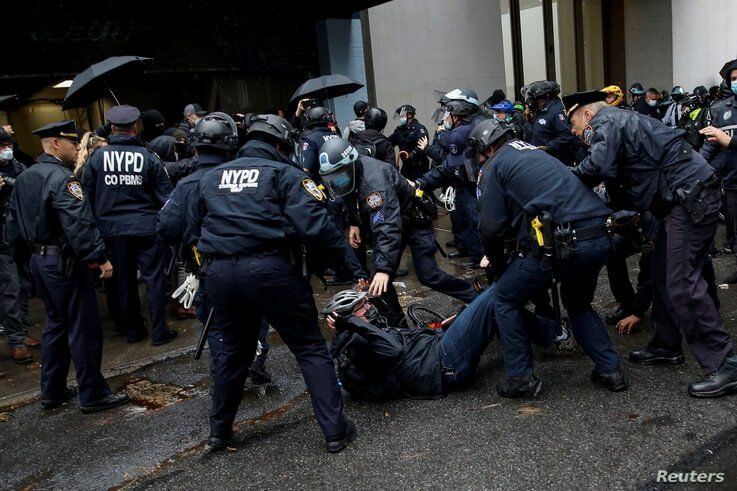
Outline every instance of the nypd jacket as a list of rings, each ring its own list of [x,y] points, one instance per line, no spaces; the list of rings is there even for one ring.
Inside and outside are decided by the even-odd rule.
[[[186,247],[196,244],[199,239],[198,230],[194,230],[186,218],[197,213],[200,180],[208,172],[224,161],[224,157],[213,154],[201,154],[195,159],[197,166],[194,172],[179,181],[165,204],[159,212],[157,230],[160,236],[170,244],[181,244]]]
[[[388,327],[384,325],[376,326],[352,315],[345,321],[346,326],[332,342],[332,357],[337,361],[339,378],[344,388],[356,399],[384,400],[402,396],[420,399],[436,399],[445,396],[442,386],[441,347],[442,332],[426,329],[400,329]]]
[[[433,190],[442,186],[459,186],[474,189],[476,184],[469,181],[464,163],[449,163],[448,154],[463,155],[468,137],[475,125],[470,121],[462,121],[459,125],[450,130],[443,131],[437,134],[433,142],[433,151],[428,146],[428,154],[434,159],[441,156],[440,165],[435,166],[417,180],[418,186],[426,190]]]
[[[290,249],[294,242],[300,242],[313,250],[343,262],[345,257],[345,236],[335,228],[326,208],[326,198],[309,177],[291,165],[288,160],[269,145],[258,141],[248,141],[242,151],[244,157],[219,165],[205,175],[200,182],[197,212],[188,218],[188,225],[195,235],[199,235],[198,247],[201,252],[213,256],[231,256],[257,253],[261,251],[282,250]]]
[[[576,138],[572,133],[568,119],[565,114],[565,109],[559,97],[548,101],[535,115],[529,139],[529,143],[534,146],[545,146],[547,152],[566,164],[571,164],[578,156],[573,153],[580,146]]]
[[[722,188],[726,190],[737,190],[737,149],[731,145],[726,148],[721,147],[718,143],[713,143],[705,141],[701,149],[701,154],[711,165],[722,179]],[[714,104],[710,109],[712,125],[719,128],[732,137],[736,134],[734,129],[737,129],[737,100],[734,96]]]
[[[109,137],[109,144],[95,151],[83,171],[82,184],[88,197],[99,228],[104,237],[119,236],[139,236],[156,234],[157,214],[172,190],[172,186],[163,164],[156,154],[146,147],[135,137],[120,135],[114,135]]]
[[[377,271],[393,275],[399,263],[402,246],[403,229],[407,226],[403,222],[402,215],[411,202],[414,191],[405,179],[401,176],[396,168],[382,161],[368,157],[362,156],[357,164],[357,178],[359,185],[357,192],[358,203],[361,211],[369,217],[370,224],[374,239],[373,260]]]
[[[414,118],[405,125],[397,126],[394,131],[388,138],[391,144],[397,146],[399,150],[407,152],[408,157],[403,160],[403,165],[415,166],[427,168],[428,163],[428,159],[424,152],[417,148],[418,140],[424,137],[428,137],[427,129]]]
[[[480,228],[482,243],[486,246],[500,239],[528,240],[531,236],[530,221],[545,211],[550,213],[555,223],[562,224],[588,219],[608,216],[610,211],[599,197],[572,174],[566,166],[545,152],[521,140],[512,140],[501,147],[482,167],[479,186]]]
[[[65,165],[55,157],[43,153],[37,160],[35,164],[18,176],[9,205],[5,230],[5,241],[11,245],[20,242],[29,245],[56,245],[67,251],[71,247],[76,257],[84,262],[101,264],[107,261],[105,246],[79,181],[74,176],[70,167]]]
[[[693,151],[684,138],[684,130],[666,127],[661,121],[645,116],[633,111],[623,111],[613,107],[604,107],[599,110],[590,123],[594,131],[589,156],[572,170],[589,185],[594,186],[604,181],[614,208],[641,211],[651,210],[660,218],[664,210],[675,201],[675,190],[682,188],[689,188],[698,180],[704,182],[710,178],[714,171],[699,154]]]

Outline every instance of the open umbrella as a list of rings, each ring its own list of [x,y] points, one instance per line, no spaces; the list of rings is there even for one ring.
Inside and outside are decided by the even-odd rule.
[[[364,85],[343,75],[337,74],[332,74],[310,79],[303,83],[295,92],[291,97],[290,102],[294,102],[301,99],[313,97],[325,100],[353,93],[363,87]]]
[[[20,102],[20,100],[17,95],[2,95],[0,98],[0,111],[8,111]]]
[[[107,82],[113,72],[134,63],[143,65],[143,62],[152,60],[152,58],[133,56],[118,56],[111,57],[90,66],[75,77],[72,84],[67,91],[63,105],[63,109],[67,109],[85,106],[100,96],[101,92],[108,90],[118,105],[119,103],[118,99],[110,88]]]

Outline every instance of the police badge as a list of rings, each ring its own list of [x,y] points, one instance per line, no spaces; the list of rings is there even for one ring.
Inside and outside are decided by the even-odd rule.
[[[67,191],[74,197],[79,200],[83,200],[83,191],[80,182],[76,180],[74,180],[67,183]]]
[[[379,192],[373,192],[366,197],[365,200],[370,209],[376,209],[380,207],[384,204],[384,200]]]
[[[307,191],[307,193],[319,201],[323,202],[326,198],[322,191],[318,187],[312,179],[307,178],[302,180],[302,184],[303,188]]]

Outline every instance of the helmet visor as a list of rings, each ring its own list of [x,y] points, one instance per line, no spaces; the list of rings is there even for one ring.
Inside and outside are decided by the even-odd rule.
[[[351,193],[355,187],[355,164],[343,166],[334,172],[322,175],[322,178],[330,188],[333,194],[337,197],[342,197]]]

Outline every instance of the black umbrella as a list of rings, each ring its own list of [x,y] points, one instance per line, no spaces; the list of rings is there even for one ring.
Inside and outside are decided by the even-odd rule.
[[[130,64],[140,62],[142,67],[143,62],[152,60],[152,58],[141,57],[137,56],[119,56],[115,57],[111,57],[90,66],[74,78],[72,84],[67,91],[63,105],[63,109],[67,109],[85,106],[100,96],[100,94],[106,90],[110,92],[116,103],[120,104],[117,98],[108,85],[107,81],[112,73]]]
[[[4,95],[0,97],[0,111],[6,111],[10,109],[20,102],[20,101],[17,95]]]
[[[307,80],[295,92],[291,97],[290,102],[294,102],[302,99],[314,97],[325,100],[353,93],[363,87],[364,85],[343,75],[337,74],[332,75],[327,75]]]

